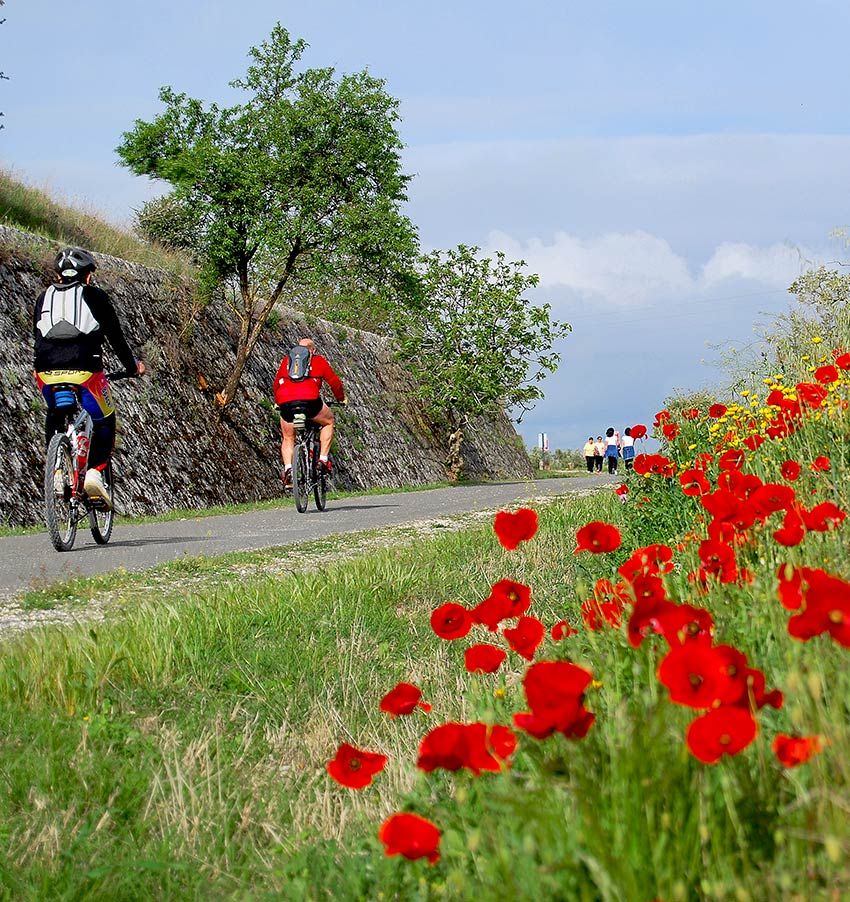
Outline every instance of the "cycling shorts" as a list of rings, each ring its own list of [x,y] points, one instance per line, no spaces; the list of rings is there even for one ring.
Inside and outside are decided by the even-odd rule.
[[[283,420],[288,423],[292,423],[296,413],[304,413],[309,420],[315,417],[322,409],[324,405],[323,399],[316,399],[289,401],[277,406]]]
[[[54,387],[63,384],[79,385],[79,395],[82,406],[96,422],[113,414],[115,410],[112,401],[110,388],[105,373],[101,371],[96,373],[72,370],[51,370],[36,373],[36,382],[50,410],[55,409]]]

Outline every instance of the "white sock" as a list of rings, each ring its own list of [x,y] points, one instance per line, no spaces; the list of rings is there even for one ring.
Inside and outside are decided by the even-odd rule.
[[[326,455],[320,455],[320,461],[323,462],[327,462],[328,460],[328,456]]]

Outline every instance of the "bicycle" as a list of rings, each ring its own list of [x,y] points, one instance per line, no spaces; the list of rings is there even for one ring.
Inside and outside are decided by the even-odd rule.
[[[317,509],[321,511],[325,511],[328,479],[328,474],[319,466],[320,448],[320,426],[308,419],[305,412],[297,411],[294,415],[292,424],[296,434],[292,465],[292,492],[298,513],[306,513],[310,493],[313,493]],[[332,402],[327,406],[338,406]]]
[[[47,448],[44,479],[45,517],[51,541],[57,551],[71,551],[75,541],[78,525],[88,517],[91,535],[97,544],[104,545],[110,541],[114,523],[113,489],[114,485],[111,462],[102,472],[103,481],[109,495],[110,505],[106,505],[101,499],[88,497],[83,490],[93,427],[92,417],[80,404],[79,386],[72,383],[54,385],[54,394],[57,412],[63,414],[65,429],[52,436]],[[136,377],[135,373],[120,371],[106,375],[111,382]]]

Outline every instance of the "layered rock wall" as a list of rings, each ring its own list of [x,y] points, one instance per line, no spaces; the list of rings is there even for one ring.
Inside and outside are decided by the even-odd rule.
[[[301,337],[309,334],[343,379],[351,405],[338,410],[335,446],[336,485],[344,489],[426,484],[445,480],[444,458],[447,436],[414,399],[410,377],[396,361],[389,339],[285,310],[276,311],[244,373],[237,397],[222,415],[214,406],[213,393],[223,385],[234,361],[236,344],[235,319],[221,299],[199,309],[191,286],[169,274],[109,257],[98,257],[97,282],[112,296],[132,347],[142,350],[151,378],[115,383],[114,396],[119,412],[119,433],[115,459],[118,502],[127,514],[145,514],[272,498],[280,494],[279,427],[270,387],[281,357]],[[33,302],[51,278],[49,265],[57,248],[50,242],[0,226],[0,431],[6,475],[0,501],[0,522],[13,526],[40,522],[43,466],[43,404],[31,377],[31,322]],[[469,475],[481,478],[527,478],[532,472],[521,442],[507,416],[495,416],[472,424],[464,449]]]

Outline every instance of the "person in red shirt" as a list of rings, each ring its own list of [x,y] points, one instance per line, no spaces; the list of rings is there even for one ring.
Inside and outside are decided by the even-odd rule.
[[[303,412],[314,422],[320,426],[320,465],[326,473],[331,473],[329,454],[334,432],[334,414],[320,396],[322,384],[326,381],[338,402],[347,404],[343,383],[325,358],[317,353],[313,339],[303,337],[297,345],[308,349],[310,354],[307,375],[297,380],[291,378],[289,372],[289,356],[284,358],[275,377],[274,388],[274,397],[280,413],[282,434],[281,455],[284,468],[284,484],[290,484],[293,452],[295,440],[295,430],[292,424],[295,413]]]

